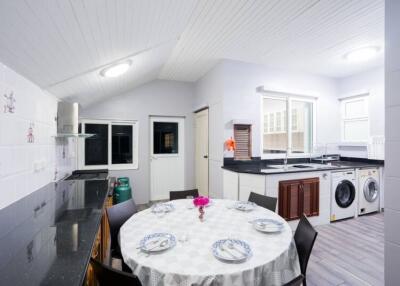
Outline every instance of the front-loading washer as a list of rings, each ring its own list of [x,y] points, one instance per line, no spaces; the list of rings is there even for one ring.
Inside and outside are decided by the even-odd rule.
[[[356,216],[357,210],[357,202],[356,179],[355,170],[351,169],[349,170],[345,170],[332,172],[331,179],[331,213],[330,220],[333,221],[349,218]]]
[[[376,167],[371,169],[360,169],[358,172],[358,214],[361,215],[379,211],[380,195],[380,188],[379,171]]]

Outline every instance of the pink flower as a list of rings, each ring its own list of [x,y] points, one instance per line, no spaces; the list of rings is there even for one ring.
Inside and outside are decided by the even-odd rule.
[[[200,196],[194,199],[193,200],[194,205],[198,207],[205,206],[209,203],[209,199],[208,197]]]

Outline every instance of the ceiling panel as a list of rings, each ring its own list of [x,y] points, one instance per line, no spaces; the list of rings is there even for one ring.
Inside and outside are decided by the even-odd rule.
[[[0,61],[59,97],[76,100],[86,104],[120,93],[157,78],[195,82],[223,58],[336,77],[347,76],[383,64],[383,53],[374,60],[361,64],[354,64],[343,61],[343,54],[363,46],[384,44],[384,0],[302,0],[298,1],[284,0],[162,0],[15,0],[0,2]],[[121,78],[107,79],[99,76],[99,70],[117,61],[129,58],[133,60],[133,68]]]
[[[224,58],[266,65],[286,69],[296,70],[336,77],[346,76],[384,64],[382,54],[375,60],[362,64],[349,63],[343,60],[343,54],[357,48],[369,45],[378,45],[383,47],[384,41],[384,0],[311,0],[293,1],[271,0],[248,1],[232,0],[225,7],[222,2],[215,5],[215,1],[204,1],[202,6],[196,9],[172,54],[162,71],[160,78],[194,81],[206,73],[218,60]],[[211,13],[203,13],[210,7]]]
[[[48,89],[58,97],[82,98],[83,102],[97,98],[112,95],[149,80],[157,79],[158,73],[154,69],[158,67],[157,71],[169,56],[165,51],[171,52],[171,43],[175,43],[186,26],[190,16],[197,4],[196,0],[142,0],[138,1],[132,0],[14,0],[0,2],[0,61],[33,81],[43,88]],[[142,70],[134,69],[138,74],[111,80],[92,76],[101,68],[116,61],[128,58],[140,59],[134,66],[142,66]],[[150,49],[152,57],[148,56]]]

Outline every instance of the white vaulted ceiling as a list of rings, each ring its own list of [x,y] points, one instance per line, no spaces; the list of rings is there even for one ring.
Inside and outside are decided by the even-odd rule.
[[[288,69],[314,73],[334,77],[344,77],[383,64],[383,54],[371,61],[364,63],[349,63],[343,60],[343,54],[363,46],[378,45],[384,47],[384,0],[255,0],[251,1],[239,0],[19,0],[0,1],[0,61],[59,97],[78,101],[85,105],[123,92],[156,78],[187,81],[196,81],[222,59],[230,59]],[[99,76],[99,70],[121,59],[132,59],[132,67],[128,73],[118,78],[104,78]]]

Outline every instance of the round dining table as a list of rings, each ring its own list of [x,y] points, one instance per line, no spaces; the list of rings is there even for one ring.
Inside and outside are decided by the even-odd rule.
[[[192,206],[192,200],[184,199],[169,202],[174,205],[174,210],[164,214],[153,213],[151,209],[147,209],[135,214],[121,227],[119,237],[122,255],[125,262],[139,278],[143,285],[177,285],[181,286],[192,285],[225,285],[229,286],[256,285],[282,285],[300,275],[300,267],[296,247],[294,243],[292,230],[287,222],[276,213],[261,207],[257,206],[251,211],[243,211],[233,208],[235,201],[227,200],[212,199],[210,206],[204,208],[205,212],[203,222],[199,218],[199,210]],[[250,246],[252,254],[247,260],[241,263],[228,263],[215,258],[212,251],[212,244],[218,240],[227,239],[239,239],[246,242]],[[176,245],[168,250],[158,253],[149,255],[140,250],[139,245],[143,237],[153,233],[170,233],[176,237]],[[265,233],[256,230],[251,222],[258,218],[266,218],[278,220],[283,223],[282,231],[275,233]]]

